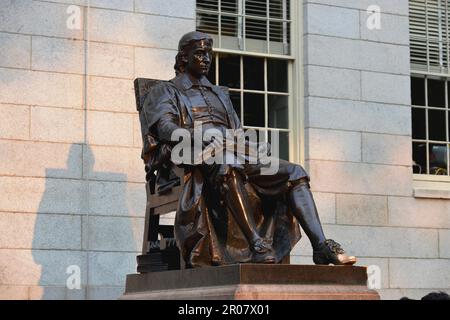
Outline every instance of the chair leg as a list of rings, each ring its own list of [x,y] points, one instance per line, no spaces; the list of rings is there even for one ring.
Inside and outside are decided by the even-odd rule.
[[[147,234],[148,249],[146,253],[148,253],[150,249],[160,247],[157,245],[159,230],[159,224],[160,216],[158,215],[154,215],[154,209],[151,209],[150,212],[148,227],[148,236]]]
[[[159,215],[155,215],[155,209],[150,207],[148,201],[145,214],[145,220],[143,242],[142,253],[143,255],[147,254],[152,247],[158,239]],[[146,184],[146,188],[147,200],[151,195],[155,193],[155,178],[153,175]]]

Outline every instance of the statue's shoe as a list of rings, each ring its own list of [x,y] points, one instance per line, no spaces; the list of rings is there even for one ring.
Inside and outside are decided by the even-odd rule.
[[[314,250],[313,255],[313,260],[315,264],[320,265],[327,265],[331,264],[338,265],[354,265],[357,261],[356,257],[346,255],[340,244],[330,239],[328,239],[322,243],[317,250]]]
[[[273,254],[273,248],[271,242],[266,239],[260,238],[252,245],[253,257],[252,262],[255,263],[261,263],[272,264],[276,263],[276,259],[274,255]]]
[[[270,253],[264,253],[262,254],[256,253],[253,254],[252,262],[255,263],[274,264],[276,263],[276,259],[275,256]]]

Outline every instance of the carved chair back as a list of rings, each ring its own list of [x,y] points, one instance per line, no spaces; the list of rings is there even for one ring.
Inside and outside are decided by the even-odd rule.
[[[143,239],[142,256],[138,256],[138,272],[149,272],[146,256],[155,251],[162,250],[169,246],[176,251],[176,246],[174,238],[173,226],[169,225],[160,225],[160,216],[166,214],[173,212],[177,209],[178,205],[179,196],[183,187],[183,179],[180,179],[180,184],[172,188],[164,194],[158,194],[156,191],[156,182],[157,172],[151,170],[148,165],[145,165],[146,175],[146,189],[147,199],[145,217],[145,223]],[[139,78],[134,81],[137,111],[139,112],[141,125],[142,139],[146,139],[144,127],[146,125],[145,118],[142,113],[143,105],[148,93],[152,87],[162,80]],[[179,255],[179,251],[174,253]],[[172,265],[169,269],[173,269]],[[180,268],[183,266],[180,263]],[[171,259],[174,260],[173,256]]]

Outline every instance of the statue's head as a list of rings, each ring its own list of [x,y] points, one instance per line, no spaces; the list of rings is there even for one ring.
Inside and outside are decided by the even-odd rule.
[[[195,31],[186,34],[179,40],[178,53],[176,57],[175,69],[177,74],[188,72],[193,76],[198,78],[208,75],[211,64],[213,40],[208,34]]]

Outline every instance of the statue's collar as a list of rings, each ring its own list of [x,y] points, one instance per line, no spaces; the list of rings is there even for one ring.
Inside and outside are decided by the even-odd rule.
[[[176,82],[180,83],[184,90],[187,90],[191,88],[195,85],[199,85],[212,88],[213,86],[209,80],[204,76],[200,78],[197,82],[193,82],[186,72],[184,73],[175,78]]]

